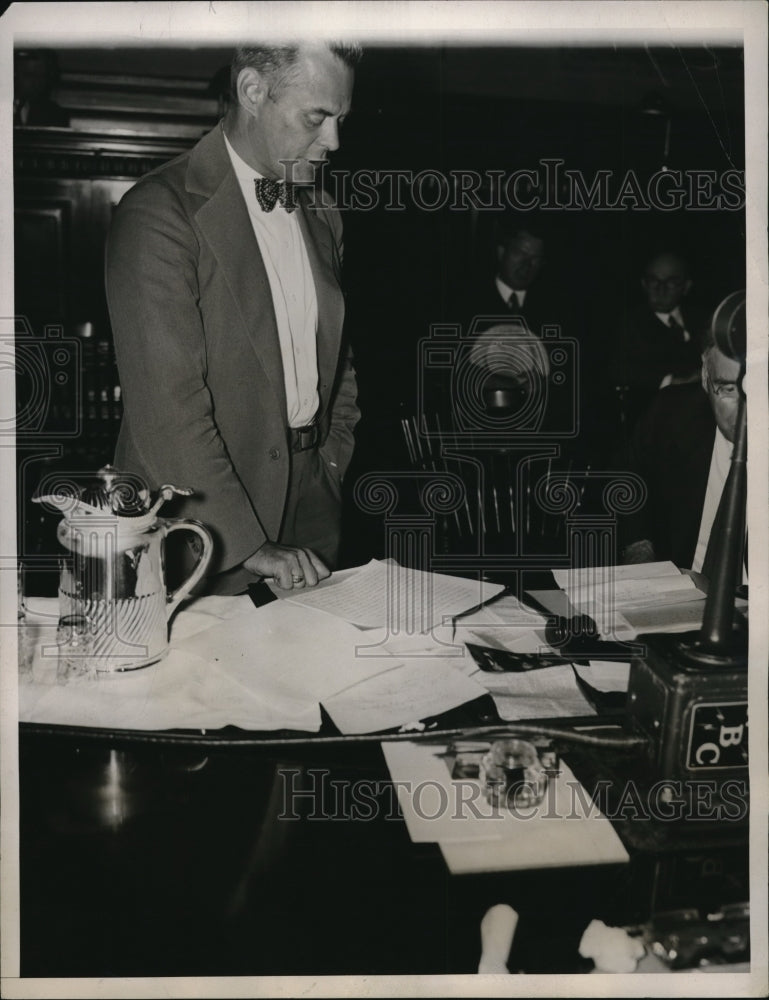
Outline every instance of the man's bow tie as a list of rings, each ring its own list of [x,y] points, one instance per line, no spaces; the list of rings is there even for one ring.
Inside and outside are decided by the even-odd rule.
[[[266,178],[255,178],[255,192],[258,203],[263,211],[271,212],[278,201],[288,213],[293,212],[297,207],[294,185]]]

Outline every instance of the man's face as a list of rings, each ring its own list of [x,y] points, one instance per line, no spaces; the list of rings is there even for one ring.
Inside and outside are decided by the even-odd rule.
[[[703,355],[702,374],[702,385],[708,396],[718,427],[729,441],[734,442],[739,396],[737,382],[741,366],[734,360],[726,357],[717,348],[712,347]]]
[[[672,254],[665,254],[657,257],[649,263],[641,283],[652,311],[667,313],[672,312],[681,302],[691,287],[691,282],[688,278],[684,261]]]
[[[544,241],[522,230],[497,248],[498,274],[502,281],[511,288],[517,290],[524,290],[529,288],[541,271],[544,259]]]
[[[339,147],[339,128],[350,109],[354,75],[352,70],[324,46],[300,48],[297,61],[290,69],[287,80],[271,95],[267,82],[252,70],[242,70],[261,80],[248,123],[251,164],[265,176],[276,179],[292,179],[297,182],[312,182],[316,171],[310,160],[322,160]],[[298,161],[293,168],[292,178],[288,176],[282,164],[284,160]]]

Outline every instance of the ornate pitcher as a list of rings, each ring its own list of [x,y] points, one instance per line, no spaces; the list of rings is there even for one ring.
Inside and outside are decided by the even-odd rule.
[[[164,484],[153,501],[145,485],[136,477],[121,474],[109,466],[99,471],[96,486],[78,491],[36,497],[35,501],[53,505],[65,513],[56,535],[71,556],[62,562],[59,591],[60,621],[75,616],[88,627],[90,653],[97,671],[111,673],[137,669],[159,661],[168,651],[168,619],[204,575],[212,554],[213,542],[209,531],[198,521],[187,519],[168,520],[157,517],[156,511],[175,493],[188,496],[193,491]],[[165,578],[164,541],[171,532],[182,530],[194,533],[200,540],[197,562],[188,578],[172,593],[167,593]]]

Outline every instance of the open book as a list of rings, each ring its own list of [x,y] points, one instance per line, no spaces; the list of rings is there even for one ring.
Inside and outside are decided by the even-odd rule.
[[[699,589],[691,576],[682,572],[671,562],[651,563],[623,566],[607,566],[553,570],[553,575],[557,584],[576,608],[590,613],[589,609],[612,607],[621,610],[663,606],[705,599],[705,594]]]

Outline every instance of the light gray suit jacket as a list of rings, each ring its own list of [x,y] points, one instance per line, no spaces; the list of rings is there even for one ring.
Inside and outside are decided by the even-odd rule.
[[[200,519],[212,529],[217,546],[209,572],[221,572],[240,564],[267,540],[277,541],[287,492],[290,458],[287,442],[287,412],[281,354],[269,282],[246,207],[225,146],[221,127],[216,127],[186,153],[141,179],[121,200],[109,234],[106,257],[106,287],[125,412],[114,459],[118,468],[142,475],[153,489],[164,483],[192,487],[196,495],[184,501],[179,514]],[[341,220],[334,207],[312,205],[312,191],[301,192],[298,214],[319,301],[317,345],[322,458],[336,464],[340,479],[349,463],[353,447],[353,430],[358,418],[354,369],[342,339],[344,305],[340,285],[342,250]]]

